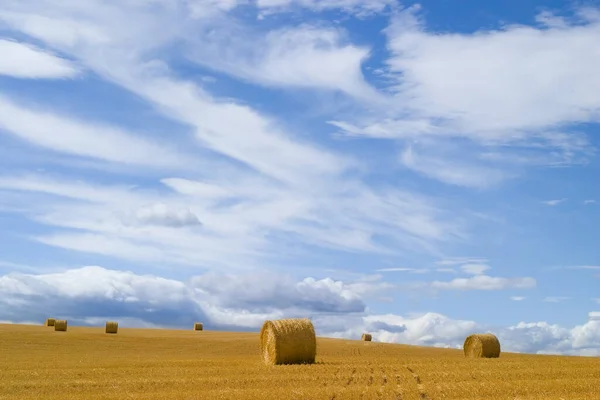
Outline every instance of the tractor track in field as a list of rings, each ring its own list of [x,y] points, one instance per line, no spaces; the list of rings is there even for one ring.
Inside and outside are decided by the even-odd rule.
[[[417,385],[417,388],[419,392],[419,396],[421,400],[431,400],[431,399],[427,394],[425,391],[425,388],[419,375],[411,368],[407,366],[406,365],[406,369],[410,372],[414,379]]]
[[[333,400],[344,399],[343,395],[349,388],[356,379],[356,374],[357,368],[353,367],[349,377],[345,378],[345,382],[343,383],[342,387],[332,393],[328,400]],[[344,371],[343,367],[339,367],[334,375],[334,380],[338,379],[338,373]],[[339,374],[343,376],[345,374]]]

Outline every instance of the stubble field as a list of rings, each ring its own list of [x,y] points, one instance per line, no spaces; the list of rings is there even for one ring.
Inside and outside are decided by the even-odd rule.
[[[240,333],[120,328],[117,335],[104,334],[104,328],[69,327],[67,332],[55,332],[52,327],[20,325],[0,325],[0,399],[274,399],[413,399],[492,400],[513,399],[559,400],[600,399],[600,358],[520,355],[503,353],[499,359],[465,359],[462,351],[322,338],[317,338],[317,364],[265,367],[260,358],[258,333]]]

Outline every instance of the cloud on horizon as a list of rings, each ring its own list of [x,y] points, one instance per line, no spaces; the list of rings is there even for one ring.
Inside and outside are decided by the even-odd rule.
[[[250,275],[220,275],[212,273],[195,276],[184,282],[151,275],[141,275],[93,266],[49,274],[31,274],[11,273],[0,277],[0,301],[3,305],[0,320],[18,322],[42,321],[49,316],[67,318],[75,324],[94,325],[109,319],[117,319],[123,327],[187,328],[195,321],[202,320],[208,329],[246,330],[257,331],[266,319],[309,316],[313,320],[319,336],[357,338],[365,331],[372,332],[376,341],[443,347],[460,348],[465,337],[476,331],[491,329],[500,337],[504,351],[512,351],[544,354],[551,353],[593,355],[600,354],[600,320],[598,312],[590,312],[589,321],[571,328],[540,322],[528,323],[522,322],[514,326],[504,327],[482,325],[472,321],[454,320],[437,313],[427,313],[417,316],[407,317],[391,314],[377,314],[367,311],[363,296],[369,291],[379,291],[378,282],[369,285],[323,279],[306,278],[298,281],[279,275],[265,279]]]

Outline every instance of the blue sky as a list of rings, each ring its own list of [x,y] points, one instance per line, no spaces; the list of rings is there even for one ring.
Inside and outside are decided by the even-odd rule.
[[[0,231],[0,321],[32,322],[55,314],[81,324],[94,324],[111,317],[131,326],[181,327],[200,319],[211,329],[257,329],[266,318],[311,316],[320,335],[351,338],[371,330],[376,340],[457,348],[471,332],[491,330],[500,336],[506,351],[600,355],[600,261],[595,234],[600,216],[600,166],[597,154],[600,113],[600,54],[595,43],[600,32],[600,2],[398,2],[390,0],[279,0],[95,1],[5,0],[0,8]]]

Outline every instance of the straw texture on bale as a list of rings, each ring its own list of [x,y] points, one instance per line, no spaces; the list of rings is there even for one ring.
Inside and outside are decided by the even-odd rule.
[[[203,324],[201,323],[195,323],[194,326],[194,330],[197,331],[202,331],[203,329]]]
[[[474,334],[467,337],[464,343],[464,353],[466,357],[479,358],[496,358],[500,357],[501,347],[498,339],[495,335],[487,333],[489,334]]]
[[[107,321],[106,324],[105,332],[109,334],[116,334],[118,331],[118,323],[116,322]]]
[[[55,322],[56,322],[55,318],[47,318],[45,322],[45,326],[51,327],[55,326]]]
[[[363,333],[365,334],[362,334],[361,340],[364,341],[372,341],[372,335],[367,333]]]
[[[56,320],[54,325],[55,329],[55,331],[67,331],[67,321],[65,320]]]
[[[314,327],[312,323],[308,318],[302,319],[286,319],[267,321],[264,323],[260,333],[260,338],[261,350],[264,362],[268,365],[293,364],[310,364],[315,362],[316,352],[316,337]]]

